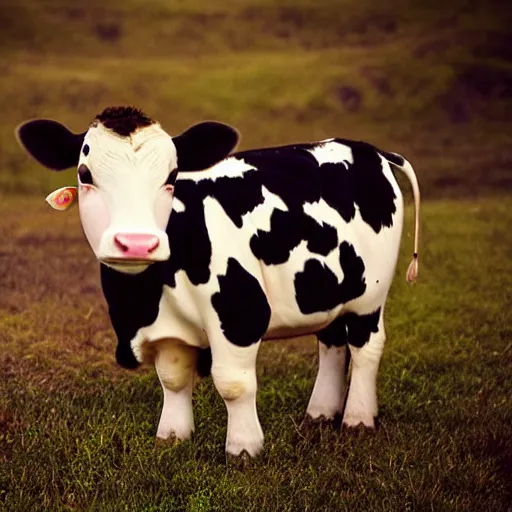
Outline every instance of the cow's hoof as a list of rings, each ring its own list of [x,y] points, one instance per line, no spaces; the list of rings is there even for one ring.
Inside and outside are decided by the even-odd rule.
[[[155,442],[155,448],[158,449],[170,448],[176,446],[182,442],[175,434],[171,433],[168,438],[164,439],[165,438],[156,437]]]
[[[376,422],[373,426],[371,425],[365,425],[362,421],[356,425],[350,425],[344,422],[342,428],[345,433],[352,437],[363,438],[370,436],[375,434],[376,430]]]
[[[247,451],[243,450],[239,455],[234,455],[226,452],[226,458],[227,466],[231,469],[240,471],[244,471],[250,468],[252,464],[253,459]]]
[[[308,430],[316,426],[324,421],[325,417],[323,416],[316,418],[311,417],[307,412],[299,426],[301,431],[302,430]]]
[[[300,430],[309,430],[315,428],[326,426],[337,428],[340,429],[342,422],[342,415],[338,413],[333,418],[329,418],[322,415],[316,418],[312,418],[307,412],[304,418],[300,425]]]

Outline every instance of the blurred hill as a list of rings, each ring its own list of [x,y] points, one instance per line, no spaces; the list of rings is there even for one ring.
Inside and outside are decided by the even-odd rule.
[[[173,134],[202,119],[215,119],[235,125],[242,133],[242,148],[282,144],[337,136],[369,141],[387,150],[400,152],[412,161],[426,196],[471,195],[512,188],[512,39],[510,35],[512,12],[509,2],[456,0],[390,0],[381,5],[369,0],[209,0],[144,0],[68,2],[63,0],[2,0],[0,11],[0,93],[2,112],[0,127],[0,191],[42,193],[75,181],[72,171],[58,174],[43,170],[19,149],[13,137],[14,126],[33,117],[52,117],[81,132],[98,112],[108,105],[133,104],[143,109]]]

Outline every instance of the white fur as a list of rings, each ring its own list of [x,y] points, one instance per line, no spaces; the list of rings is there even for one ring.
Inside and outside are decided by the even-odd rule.
[[[331,139],[323,141],[313,148],[308,150],[315,158],[321,166],[323,163],[340,163],[346,161],[353,164],[353,155],[350,147],[340,144]]]
[[[88,130],[83,144],[89,144],[90,150],[88,155],[81,154],[79,165],[83,163],[89,168],[93,177],[94,185],[81,185],[79,189],[80,215],[86,236],[98,259],[122,271],[127,271],[126,267],[120,267],[108,261],[122,258],[123,254],[114,241],[115,235],[121,233],[138,233],[158,236],[159,245],[151,255],[151,260],[162,261],[169,258],[169,245],[165,229],[172,206],[171,192],[164,185],[169,174],[176,166],[176,149],[171,138],[157,123],[138,130],[129,137],[121,137],[99,123]]]
[[[176,340],[165,340],[158,343],[155,359],[155,367],[163,389],[163,404],[161,416],[157,431],[157,437],[166,439],[173,435],[180,440],[189,439],[194,429],[194,424],[192,406],[192,396],[196,357],[196,349],[187,346]]]
[[[383,322],[383,310],[381,310],[381,316],[379,320],[379,332],[371,334],[369,342],[360,348],[349,345],[352,358],[352,363],[351,380],[344,413],[343,421],[344,425],[351,427],[355,427],[361,424],[367,427],[375,428],[375,419],[378,412],[376,386],[377,375],[380,361],[385,343],[385,332]]]
[[[255,168],[247,163],[242,158],[232,157],[228,157],[208,169],[204,170],[188,172],[182,174],[178,174],[178,180],[202,181],[207,173],[208,178],[214,181],[219,178],[228,177],[241,177],[246,172]]]
[[[228,423],[226,443],[226,452],[233,455],[239,455],[244,451],[253,456],[257,455],[263,446],[263,432],[257,415],[256,404],[257,381],[256,376],[256,360],[259,343],[246,347],[238,347],[226,342],[222,337],[212,337],[212,376],[217,390],[224,400],[228,414]]]
[[[283,211],[289,211],[286,205],[280,197],[270,192],[264,185],[262,188],[262,194],[264,198],[264,202],[260,204],[251,212],[245,216],[246,222],[251,223],[256,227],[264,231],[270,231],[271,227],[271,217],[275,209]]]
[[[335,415],[343,412],[343,407],[345,388],[345,378],[347,347],[328,347],[319,341],[319,364],[318,373],[310,400],[307,409],[307,413],[312,419],[317,419],[322,417],[326,419],[334,419]]]
[[[186,440],[190,438],[194,430],[194,422],[192,404],[192,400],[193,380],[191,380],[186,387],[179,391],[173,391],[163,386],[163,404],[160,419],[157,430],[156,437],[162,439],[167,439],[173,435],[179,440]]]
[[[179,213],[184,212],[186,208],[185,207],[184,203],[180,200],[178,198],[174,197],[173,200],[173,208],[172,206],[173,211],[175,211]]]
[[[136,335],[131,341],[131,348],[136,358],[141,362],[146,362],[146,353],[151,353],[151,344],[157,340],[169,338],[180,340],[189,346],[204,348],[209,346],[204,329],[204,321],[201,314],[200,305],[197,301],[197,288],[191,283],[184,271],[179,271],[176,276],[176,289],[164,285],[159,305],[159,312],[155,321],[150,325],[139,329]],[[180,293],[175,292],[180,289]]]

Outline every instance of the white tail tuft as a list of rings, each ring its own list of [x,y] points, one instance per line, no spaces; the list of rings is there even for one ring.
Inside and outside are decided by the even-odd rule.
[[[418,274],[418,259],[416,254],[415,254],[409,266],[407,271],[406,278],[407,282],[411,283],[416,281]]]

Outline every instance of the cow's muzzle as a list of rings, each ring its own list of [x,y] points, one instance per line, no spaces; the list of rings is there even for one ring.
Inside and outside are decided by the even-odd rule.
[[[126,233],[119,233],[114,236],[115,245],[120,251],[120,259],[135,260],[152,260],[151,256],[158,247],[160,242],[157,236],[150,234]]]

